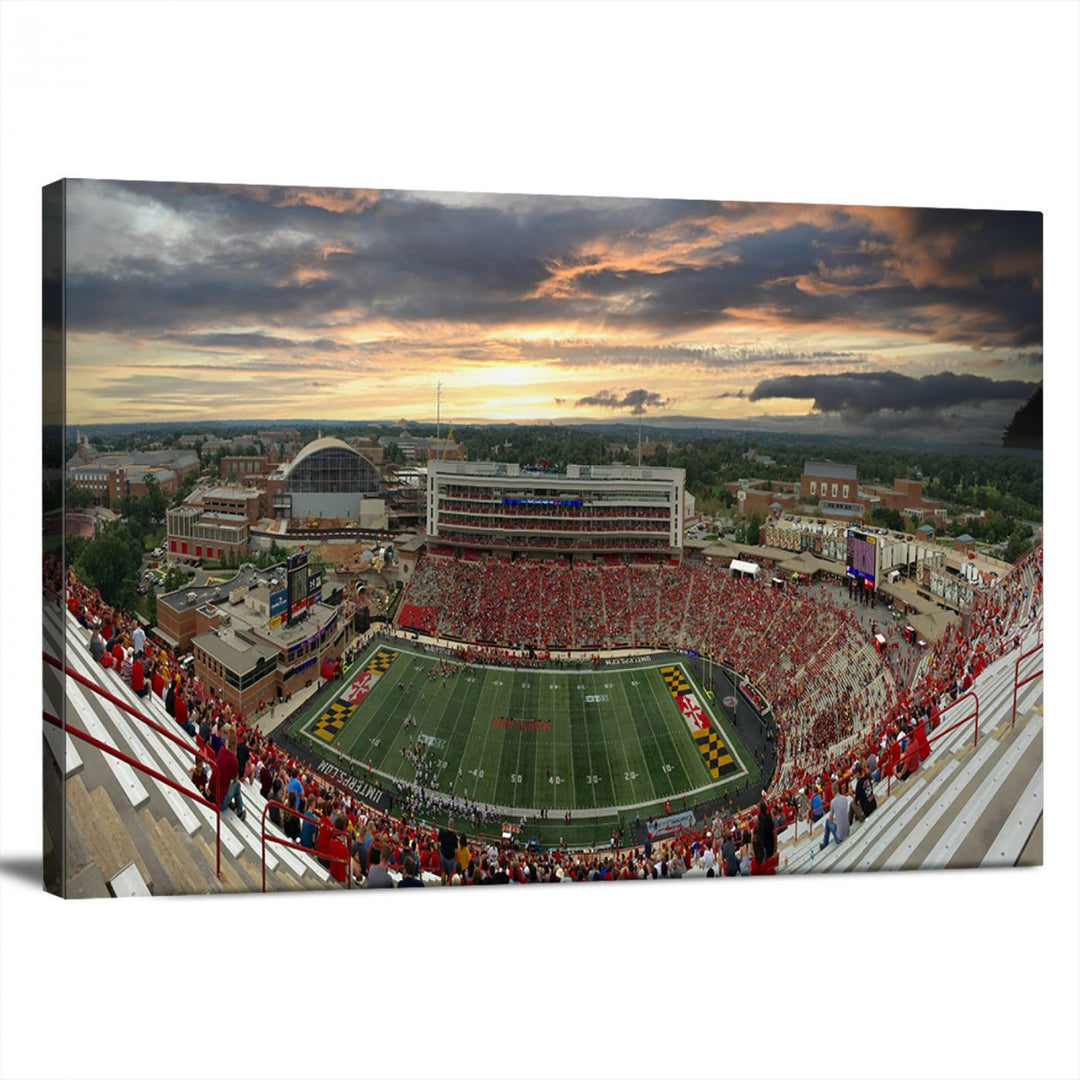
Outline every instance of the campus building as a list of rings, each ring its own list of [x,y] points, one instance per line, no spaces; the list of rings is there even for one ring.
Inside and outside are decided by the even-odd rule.
[[[787,510],[798,503],[799,499],[793,483],[766,480],[757,478],[747,478],[725,483],[725,490],[734,499],[736,512],[739,516],[747,517],[755,514],[764,519]]]
[[[164,496],[170,497],[175,494],[187,475],[198,468],[198,456],[194,451],[174,450],[100,453],[87,443],[80,443],[66,466],[67,477],[74,483],[89,490],[96,504],[115,506],[124,496],[143,497],[148,493],[150,483],[155,483]]]
[[[268,515],[278,518],[344,522],[355,522],[360,528],[385,529],[387,524],[386,502],[383,496],[383,483],[378,468],[356,448],[337,438],[319,438],[308,444],[289,462],[278,467],[267,479]]]
[[[189,561],[197,559],[230,560],[247,552],[250,521],[246,513],[221,510],[217,511],[186,503],[166,511],[166,549],[171,558],[181,561]]]
[[[427,471],[426,514],[430,543],[461,549],[520,551],[533,554],[660,555],[681,557],[685,519],[685,473],[682,469],[645,467],[568,465],[566,473],[522,467],[514,463],[429,461]]]
[[[266,475],[270,470],[269,459],[265,456],[226,455],[221,458],[220,465],[220,476],[223,481],[241,484],[248,484]]]
[[[291,694],[318,677],[321,662],[340,658],[346,629],[340,608],[321,601],[321,583],[310,577],[311,590],[299,612],[288,623],[283,619],[287,591],[285,567],[280,565],[263,571],[247,565],[228,583],[199,587],[186,587],[158,597],[156,635],[179,651],[192,650],[196,675],[214,691],[248,714],[260,704]]]
[[[392,446],[397,446],[406,461],[428,461],[433,459],[461,461],[468,460],[468,451],[466,446],[455,441],[451,432],[446,438],[414,436],[403,431],[395,436],[382,436],[378,440],[384,450]]]

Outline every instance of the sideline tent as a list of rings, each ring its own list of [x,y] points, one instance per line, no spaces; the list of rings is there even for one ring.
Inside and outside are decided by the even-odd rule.
[[[756,580],[761,569],[758,564],[738,559],[731,561],[730,568],[733,576],[743,577],[744,576],[752,578]]]

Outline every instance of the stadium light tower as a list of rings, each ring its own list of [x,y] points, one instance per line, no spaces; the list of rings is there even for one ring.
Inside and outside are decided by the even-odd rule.
[[[436,396],[436,445],[435,449],[436,455],[436,460],[438,460],[440,451],[439,448],[440,428],[441,412],[441,381],[437,381]]]

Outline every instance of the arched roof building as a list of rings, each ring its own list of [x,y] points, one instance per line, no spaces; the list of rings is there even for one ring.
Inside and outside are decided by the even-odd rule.
[[[287,517],[310,517],[322,519],[357,520],[361,519],[361,508],[365,500],[379,499],[382,489],[381,477],[377,468],[355,448],[338,438],[326,437],[309,442],[282,470],[282,496],[277,504]]]

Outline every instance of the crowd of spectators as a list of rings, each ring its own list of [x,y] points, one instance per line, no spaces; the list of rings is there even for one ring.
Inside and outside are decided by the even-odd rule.
[[[373,807],[296,759],[188,671],[171,649],[150,641],[136,617],[103,603],[100,595],[47,555],[44,570],[46,589],[57,595],[62,587],[68,612],[87,632],[87,646],[95,662],[113,671],[139,695],[159,695],[168,713],[211,758],[192,769],[192,783],[221,806],[243,817],[245,792],[256,787],[261,797],[286,804],[269,812],[272,823],[322,861],[335,879],[373,887],[615,880],[775,873],[778,836],[797,821],[826,824],[822,842],[842,841],[852,820],[864,820],[877,809],[873,786],[888,776],[904,781],[925,762],[940,710],[963,694],[987,665],[1015,647],[1043,601],[1042,547],[1038,547],[1003,581],[977,598],[966,619],[946,632],[910,687],[895,685],[855,618],[804,593],[768,589],[700,567],[577,567],[503,562],[494,574],[506,603],[482,602],[474,587],[488,585],[489,561],[422,560],[410,589],[442,614],[452,598],[457,604],[445,617],[467,628],[477,619],[506,626],[525,598],[512,592],[542,583],[569,613],[557,626],[599,628],[611,597],[633,635],[650,628],[644,613],[657,604],[654,646],[679,623],[679,635],[697,634],[732,665],[751,664],[762,691],[770,695],[779,721],[780,776],[753,812],[715,816],[700,828],[664,841],[611,852],[522,851],[494,836],[474,837],[421,823],[422,806],[407,803],[397,817]],[[545,648],[526,656],[500,645],[462,644],[454,653],[463,663],[545,664],[551,660]],[[544,626],[542,596],[538,613],[526,605],[523,616],[529,625]],[[625,593],[603,580],[614,571],[613,578],[626,577]],[[838,687],[832,699],[820,696],[826,684]],[[821,673],[819,686],[805,683],[815,669]]]

